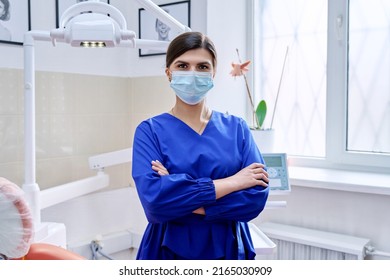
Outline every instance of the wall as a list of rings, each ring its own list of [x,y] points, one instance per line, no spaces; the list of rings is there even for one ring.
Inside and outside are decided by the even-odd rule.
[[[214,41],[218,54],[218,67],[215,82],[216,86],[214,91],[209,95],[208,100],[212,107],[219,111],[226,112],[245,118],[245,108],[247,100],[246,97],[244,80],[240,78],[236,79],[230,76],[231,66],[232,62],[238,63],[238,58],[236,52],[236,48],[240,50],[241,59],[244,61],[250,59],[247,54],[247,34],[246,30],[247,20],[247,6],[251,1],[219,0],[213,0],[207,2],[207,16],[208,22],[207,29],[207,33]]]

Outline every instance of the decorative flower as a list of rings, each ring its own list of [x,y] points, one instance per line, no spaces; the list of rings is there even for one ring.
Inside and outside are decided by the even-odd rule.
[[[251,62],[249,60],[242,64],[238,64],[232,63],[232,68],[233,68],[231,72],[229,73],[234,77],[241,76],[245,74],[249,71],[248,67]]]
[[[230,64],[232,65],[232,69],[230,73],[231,76],[235,77],[239,76],[243,76],[245,82],[247,94],[250,102],[253,115],[254,123],[254,129],[261,129],[264,121],[267,109],[266,103],[264,100],[260,101],[256,109],[255,111],[255,109],[253,100],[251,92],[248,83],[247,79],[246,74],[249,70],[248,67],[251,62],[250,60],[247,61],[243,63],[241,63],[241,61],[238,49],[236,49],[237,54],[238,56],[239,62],[238,64],[234,63]]]
[[[237,54],[239,62],[238,64],[232,62],[232,69],[230,73],[233,77],[243,76],[245,82],[247,94],[250,102],[254,121],[253,120],[254,125],[253,129],[259,130],[264,128],[262,128],[267,112],[267,105],[265,100],[262,100],[258,103],[256,108],[255,108],[252,95],[247,81],[246,74],[249,70],[248,71],[248,67],[251,62],[249,60],[243,63],[241,61],[238,49],[236,49]],[[272,118],[270,128],[272,130],[272,126],[279,96],[281,84],[282,82],[285,66],[286,61],[288,56],[288,46],[287,46],[282,69],[281,75],[278,88],[278,91],[276,95],[276,100],[273,109]]]

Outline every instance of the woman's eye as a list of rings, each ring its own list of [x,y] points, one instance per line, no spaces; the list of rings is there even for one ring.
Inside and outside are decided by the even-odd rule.
[[[179,67],[177,68],[183,69],[187,68],[187,65],[185,64],[180,64],[176,66]]]
[[[207,65],[199,65],[198,68],[200,70],[204,70],[202,71],[209,70],[209,66]]]

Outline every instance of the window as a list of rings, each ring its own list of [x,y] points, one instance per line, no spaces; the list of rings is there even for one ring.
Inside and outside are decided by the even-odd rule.
[[[354,0],[349,3],[349,41],[348,64],[348,136],[347,149],[351,151],[356,151],[378,153],[390,153],[390,31],[390,0],[372,0],[368,1]]]
[[[254,0],[254,45],[254,86],[259,94],[256,98],[266,100],[271,113],[275,102],[279,84],[281,79],[280,93],[272,127],[276,130],[276,147],[281,151],[286,151],[297,165],[312,165],[352,169],[377,170],[389,170],[390,166],[390,78],[390,0],[342,0],[268,0],[260,1]],[[282,78],[282,65],[287,46],[288,52],[286,67]],[[267,122],[272,121],[268,115]]]

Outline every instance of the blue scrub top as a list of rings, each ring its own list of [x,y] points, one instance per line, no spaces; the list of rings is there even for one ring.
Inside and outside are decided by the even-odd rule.
[[[257,186],[244,190],[235,192],[216,200],[213,180],[229,177],[254,162],[265,163],[253,139],[244,119],[214,111],[203,133],[200,135],[181,120],[167,113],[162,114],[144,121],[137,127],[134,138],[132,168],[132,175],[135,182],[138,194],[149,223],[146,229],[136,259],[254,259],[255,254],[247,222],[257,217],[264,208],[268,195],[268,188]],[[161,176],[151,168],[151,160],[158,160],[167,168],[169,175]],[[193,214],[192,211],[204,206],[206,215]]]

